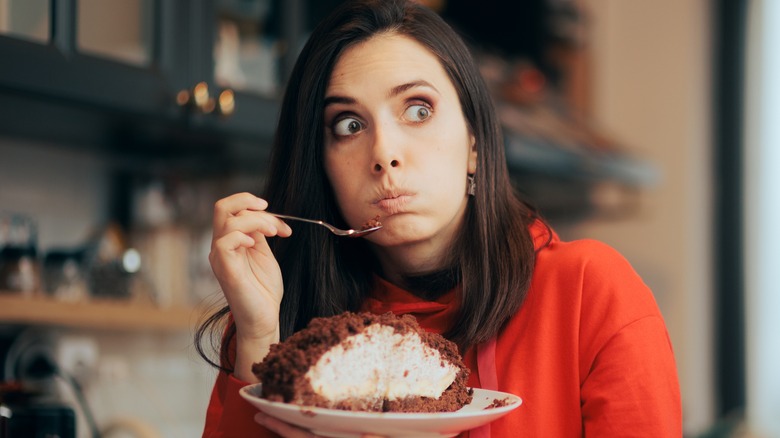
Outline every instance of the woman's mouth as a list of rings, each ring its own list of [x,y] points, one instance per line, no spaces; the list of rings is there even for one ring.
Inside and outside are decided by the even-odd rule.
[[[389,195],[381,198],[375,201],[375,205],[387,215],[391,215],[400,213],[404,211],[404,207],[411,201],[411,195],[404,194],[402,195]]]

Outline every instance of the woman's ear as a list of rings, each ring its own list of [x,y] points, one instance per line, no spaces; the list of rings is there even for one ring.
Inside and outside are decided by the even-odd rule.
[[[477,153],[476,142],[475,138],[472,134],[470,137],[471,141],[471,148],[469,153],[468,162],[468,174],[473,174],[476,172],[477,162]]]

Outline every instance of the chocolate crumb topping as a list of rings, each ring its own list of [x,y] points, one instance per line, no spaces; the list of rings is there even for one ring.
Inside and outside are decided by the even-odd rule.
[[[484,410],[498,408],[509,405],[511,401],[507,398],[503,398],[505,399],[494,399],[492,403],[484,408]]]
[[[378,215],[371,219],[370,219],[362,225],[361,230],[366,230],[372,228],[378,227],[382,225],[380,220],[380,216]]]

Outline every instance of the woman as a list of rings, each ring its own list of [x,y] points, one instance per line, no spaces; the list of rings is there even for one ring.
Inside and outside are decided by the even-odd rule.
[[[204,437],[267,436],[270,429],[284,436],[305,436],[304,431],[259,414],[238,396],[238,388],[256,381],[250,366],[262,360],[271,345],[305,326],[313,317],[352,311],[413,313],[424,328],[441,333],[458,344],[472,373],[468,385],[514,393],[524,398],[523,406],[490,425],[471,432],[471,436],[515,436],[521,429],[526,436],[681,436],[680,398],[673,354],[666,329],[651,292],[621,256],[607,246],[592,241],[562,242],[510,188],[498,122],[487,90],[465,45],[436,14],[409,1],[367,0],[343,5],[316,28],[296,64],[283,102],[266,191],[262,199],[244,192],[219,201],[215,207],[211,263],[229,305],[199,329],[198,340],[230,312],[220,354],[219,372],[206,419]],[[264,210],[320,219],[354,229],[379,214],[384,228],[362,239],[338,238],[314,226],[290,227]]]

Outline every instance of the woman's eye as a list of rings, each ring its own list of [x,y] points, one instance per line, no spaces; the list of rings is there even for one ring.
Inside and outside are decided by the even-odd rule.
[[[404,114],[405,118],[414,122],[421,122],[429,118],[431,114],[431,109],[424,105],[416,104],[417,105],[412,105],[406,110]]]
[[[347,136],[355,134],[363,129],[362,124],[357,120],[353,118],[344,118],[336,123],[333,128],[334,134],[340,136]]]

